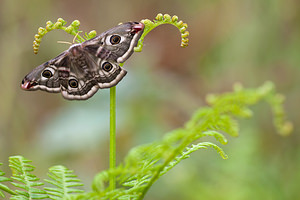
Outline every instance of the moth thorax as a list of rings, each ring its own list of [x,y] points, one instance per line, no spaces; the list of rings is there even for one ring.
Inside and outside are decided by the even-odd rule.
[[[69,52],[75,57],[80,56],[80,54],[82,54],[83,49],[81,45],[82,44],[75,44],[71,46],[70,45]]]

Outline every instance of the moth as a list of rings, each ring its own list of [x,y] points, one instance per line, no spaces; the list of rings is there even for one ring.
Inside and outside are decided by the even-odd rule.
[[[119,25],[93,38],[82,43],[71,45],[68,50],[65,51],[56,57],[40,65],[28,74],[26,75],[21,84],[21,88],[25,90],[36,90],[38,89],[55,93],[60,92],[65,99],[72,100],[84,100],[93,96],[99,89],[112,87],[119,83],[126,74],[126,70],[120,67],[120,63],[124,62],[132,55],[137,44],[144,30],[144,24],[139,22],[128,22]]]

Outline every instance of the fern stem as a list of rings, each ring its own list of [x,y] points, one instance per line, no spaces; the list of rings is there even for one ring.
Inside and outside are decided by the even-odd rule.
[[[110,162],[110,169],[113,170],[116,166],[116,87],[112,87],[111,89],[110,87],[110,150],[109,154]],[[114,175],[113,174],[110,178],[109,185],[110,191],[112,191],[115,189],[116,183],[116,179]]]
[[[147,192],[157,179],[159,178],[160,174],[167,165],[173,160],[174,160],[177,155],[185,149],[185,147],[189,145],[192,141],[192,139],[187,137],[187,139],[186,137],[180,146],[179,146],[175,149],[173,151],[160,167],[156,170],[150,180],[145,187],[143,192],[142,192],[141,196],[139,196],[138,200],[142,200]]]

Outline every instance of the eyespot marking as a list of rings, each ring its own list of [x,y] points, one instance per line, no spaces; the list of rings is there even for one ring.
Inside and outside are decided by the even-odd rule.
[[[111,71],[111,70],[113,67],[111,63],[107,62],[106,62],[102,64],[102,69],[107,72]]]
[[[53,73],[48,69],[47,69],[42,72],[42,76],[45,78],[49,78],[53,76]]]
[[[78,86],[78,81],[75,79],[70,79],[69,82],[69,86],[72,88],[77,88]]]
[[[110,38],[110,42],[112,45],[119,44],[121,41],[121,37],[118,35],[112,35]]]

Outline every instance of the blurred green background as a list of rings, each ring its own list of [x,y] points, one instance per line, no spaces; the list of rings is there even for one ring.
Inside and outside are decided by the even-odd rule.
[[[272,124],[272,116],[269,108],[263,103],[254,107],[255,113],[252,119],[241,120],[240,138],[229,138],[229,144],[223,147],[229,156],[229,160],[223,160],[212,150],[198,151],[157,182],[147,195],[146,199],[198,200],[202,199],[219,200],[262,199],[267,200],[300,199],[300,147],[298,126],[300,117],[299,107],[300,93],[300,3],[296,0],[151,0],[144,1],[98,0],[81,1],[77,0],[0,0],[0,96],[0,161],[7,165],[8,156],[19,154],[33,160],[37,168],[35,173],[41,177],[45,176],[49,166],[61,164],[75,171],[84,182],[88,191],[93,176],[98,172],[108,168],[109,90],[101,90],[92,98],[84,102],[64,100],[60,94],[53,94],[40,91],[28,92],[20,90],[20,83],[24,76],[34,68],[68,48],[67,44],[58,44],[57,41],[72,41],[73,37],[61,31],[53,31],[44,38],[38,55],[33,54],[32,45],[33,37],[39,27],[44,26],[47,20],[56,21],[59,16],[70,23],[77,18],[81,23],[81,30],[88,31],[94,29],[100,33],[122,22],[153,18],[159,13],[176,15],[189,25],[190,39],[189,48],[180,48],[180,35],[176,28],[169,25],[158,27],[146,37],[143,51],[132,56],[125,64],[128,74],[117,87],[117,161],[120,163],[130,148],[136,145],[158,140],[166,132],[183,125],[197,108],[205,105],[205,95],[209,93],[219,93],[230,91],[234,82],[240,82],[246,87],[258,87],[268,80],[274,81],[278,91],[286,96],[285,106],[289,118],[294,124],[294,133],[288,137],[280,137]],[[2,167],[9,174],[9,168]]]

